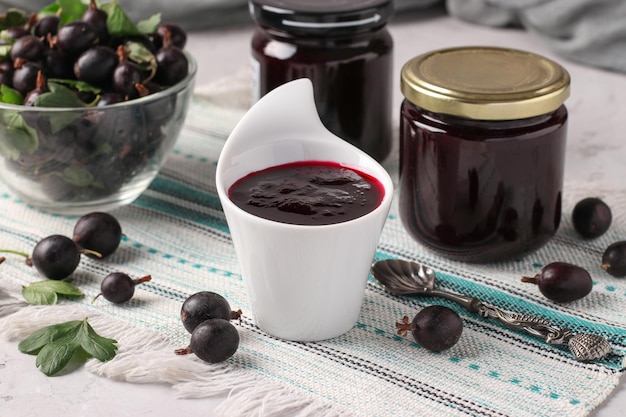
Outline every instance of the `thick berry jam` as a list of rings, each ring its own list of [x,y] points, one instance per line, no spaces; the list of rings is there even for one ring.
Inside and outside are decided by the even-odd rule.
[[[229,189],[229,197],[240,208],[250,213],[263,218],[284,223],[303,225],[325,225],[353,220],[370,212],[380,205],[384,195],[383,185],[376,179],[367,174],[333,162],[317,161],[303,161],[273,167],[252,173],[235,182]]]

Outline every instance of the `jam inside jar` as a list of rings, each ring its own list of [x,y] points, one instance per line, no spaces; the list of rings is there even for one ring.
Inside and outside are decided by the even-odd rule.
[[[451,259],[469,262],[486,262],[521,256],[544,245],[555,233],[560,223],[566,132],[568,114],[563,102],[569,91],[569,75],[556,64],[531,54],[515,51],[520,61],[539,60],[541,66],[550,65],[551,71],[538,88],[535,84],[523,86],[519,95],[511,99],[511,88],[505,88],[509,82],[516,85],[524,74],[501,76],[502,68],[491,68],[473,54],[462,57],[466,62],[461,66],[469,75],[459,83],[470,83],[473,88],[463,88],[464,93],[473,89],[473,99],[479,103],[476,107],[468,106],[469,99],[457,105],[422,97],[424,87],[415,95],[415,87],[426,78],[432,86],[435,75],[457,80],[452,71],[442,76],[440,71],[434,71],[441,63],[419,61],[415,76],[415,62],[410,62],[403,69],[403,92],[406,97],[401,107],[400,138],[400,215],[408,233],[427,247]],[[525,106],[530,90],[541,88],[545,91],[547,85],[554,85],[549,103],[532,100],[533,105]],[[505,55],[510,52],[487,47],[486,54],[498,57],[513,68],[518,65]],[[500,77],[478,75],[483,72],[495,71]],[[502,105],[485,109],[485,103],[495,103]],[[458,83],[446,82],[446,86],[454,85],[456,91],[460,90]],[[450,50],[461,55],[469,49]],[[489,100],[479,97],[479,93],[489,94]],[[476,77],[472,79],[472,66],[477,68]],[[505,102],[499,101],[499,94],[506,94]],[[440,87],[447,81],[437,78]],[[539,75],[549,73],[541,67]],[[534,77],[533,84],[542,77]]]
[[[280,85],[298,78],[309,78],[313,83],[316,104],[321,120],[330,131],[364,151],[380,162],[390,153],[392,146],[392,102],[393,40],[385,25],[393,10],[392,2],[388,0],[367,0],[360,2],[349,0],[322,0],[314,2],[299,0],[251,0],[251,12],[257,26],[251,42],[252,64],[254,77],[253,98],[259,98]]]

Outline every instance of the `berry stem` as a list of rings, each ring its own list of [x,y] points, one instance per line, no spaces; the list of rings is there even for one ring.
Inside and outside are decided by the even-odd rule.
[[[32,266],[32,260],[29,254],[20,251],[8,249],[0,249],[1,254],[2,253],[9,253],[21,256],[25,258],[25,262],[27,266]],[[3,256],[3,260],[5,259]]]
[[[240,325],[242,321],[241,315],[242,317],[242,311],[243,310],[239,309],[236,311],[231,311],[231,320],[239,320]]]
[[[152,279],[151,275],[147,275],[140,278],[136,279],[133,280],[134,285],[137,285],[146,282],[150,281]]]
[[[0,257],[0,264],[4,262],[6,259],[5,257]]]
[[[175,352],[176,355],[184,355],[191,354],[192,352],[191,347],[189,346],[185,348],[176,349]]]
[[[92,250],[86,249],[81,249],[80,252],[84,254],[89,254],[95,256],[99,258],[102,258],[102,254],[101,254],[98,252]]]
[[[521,281],[527,283],[538,284],[538,281],[540,277],[540,274],[537,274],[536,276],[530,277],[525,276],[521,277]]]
[[[402,320],[402,322],[396,322],[395,324],[397,329],[397,334],[402,336],[406,336],[409,331],[412,331],[416,329],[415,324],[409,321],[409,317],[408,316],[404,316]]]
[[[606,271],[611,268],[611,265],[608,263],[605,263],[601,264],[600,268]]]

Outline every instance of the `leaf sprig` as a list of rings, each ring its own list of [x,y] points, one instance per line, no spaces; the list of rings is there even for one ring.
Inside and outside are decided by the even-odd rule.
[[[22,288],[22,294],[24,298],[29,304],[42,305],[49,305],[56,304],[58,300],[58,295],[61,295],[71,297],[81,297],[85,295],[80,289],[66,281],[60,280],[43,280],[31,284]]]
[[[75,320],[48,326],[36,331],[26,339],[19,343],[18,348],[23,353],[37,355],[36,365],[46,376],[53,376],[65,368],[73,358],[84,362],[90,358],[95,358],[103,362],[110,360],[115,357],[117,350],[117,340],[103,337],[97,334],[86,318],[82,320]]]

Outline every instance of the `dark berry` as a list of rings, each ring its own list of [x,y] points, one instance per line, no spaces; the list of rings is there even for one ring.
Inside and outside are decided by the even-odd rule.
[[[85,215],[80,218],[75,225],[73,232],[73,240],[79,247],[97,252],[103,257],[109,256],[117,249],[121,241],[122,235],[122,230],[120,225],[116,218],[110,214],[102,212],[93,212]]]
[[[155,77],[155,81],[160,84],[168,86],[173,85],[183,80],[188,75],[188,61],[184,53],[180,49],[173,46],[161,48],[156,54],[155,56],[157,63],[157,69]]]
[[[610,245],[604,252],[602,258],[602,263],[601,267],[609,274],[616,277],[622,277],[626,276],[626,241],[619,241]]]
[[[12,45],[10,55],[12,60],[20,59],[19,58],[30,61],[39,61],[43,56],[46,48],[39,38],[33,35],[27,35],[22,37],[21,37]]]
[[[124,99],[120,94],[116,93],[105,93],[101,95],[97,103],[97,106],[104,106],[119,103],[125,100]]]
[[[39,241],[34,248],[31,258],[33,266],[43,275],[49,279],[60,280],[70,276],[76,269],[80,261],[81,252],[79,247],[68,237],[60,235],[51,235]]]
[[[139,96],[139,93],[136,87],[139,84],[143,81],[143,72],[139,66],[127,59],[128,52],[126,50],[123,46],[118,46],[117,53],[119,62],[113,73],[112,82],[113,90],[118,93],[128,98],[135,98]]]
[[[13,75],[12,82],[13,88],[20,92],[21,94],[26,95],[30,91],[36,88],[38,74],[41,68],[37,63],[32,62],[28,61],[21,64],[19,67],[14,70]]]
[[[24,27],[19,26],[15,26],[13,27],[7,28],[5,32],[5,36],[10,39],[16,40],[20,38],[25,36],[30,35],[30,34],[29,30]]]
[[[136,285],[146,282],[151,281],[151,276],[147,275],[138,279],[133,280],[129,275],[121,272],[113,272],[105,277],[101,284],[101,292],[95,298],[101,295],[107,300],[113,303],[119,304],[128,301],[133,297]]]
[[[46,77],[50,78],[71,79],[74,77],[73,68],[73,59],[62,51],[55,49],[48,49],[46,52],[42,60],[42,68]]]
[[[183,324],[187,331],[192,332],[201,323],[209,319],[220,318],[226,320],[236,319],[240,318],[241,311],[232,311],[228,301],[222,296],[216,293],[208,291],[203,291],[192,295],[186,299],[182,306],[180,315]]]
[[[93,26],[86,22],[80,21],[72,21],[59,28],[56,39],[56,46],[61,50],[70,55],[78,55],[89,48],[97,42],[97,35]]]
[[[45,38],[49,36],[53,36],[57,34],[60,23],[60,18],[55,15],[50,15],[40,18],[36,23],[33,28],[33,34],[38,37]]]
[[[14,69],[11,61],[0,61],[0,84],[4,84],[8,86],[12,86],[12,81]]]
[[[113,73],[118,63],[118,57],[115,51],[110,48],[103,46],[95,46],[88,49],[79,56],[74,65],[74,74],[78,80],[84,81],[96,86],[104,86],[110,82]]]
[[[185,47],[187,39],[187,35],[185,31],[179,26],[175,24],[165,22],[160,24],[157,28],[157,35],[160,40],[157,46],[159,48],[163,46],[163,40],[167,33],[171,40],[171,44],[182,50]]]
[[[35,89],[31,90],[24,98],[23,105],[28,106],[34,106],[37,98],[44,93],[48,92],[47,84],[41,70],[38,73],[36,85]]]
[[[600,236],[608,230],[611,224],[612,216],[609,206],[600,198],[586,198],[578,202],[574,208],[572,214],[572,220],[575,230],[584,238],[595,238]]]
[[[582,298],[591,292],[593,284],[590,274],[584,268],[571,264],[563,262],[553,262],[542,268],[540,272],[533,277],[522,277],[522,281],[538,285],[540,292],[548,299],[558,302],[571,302]]]
[[[211,363],[218,363],[226,360],[232,356],[238,349],[240,338],[237,330],[233,324],[227,320],[219,319],[210,319],[201,323],[196,327],[191,336],[190,344],[187,348],[176,350],[176,354],[183,355],[193,353],[202,360]]]
[[[401,323],[395,323],[399,334],[405,336],[410,331],[418,344],[428,350],[436,352],[448,349],[456,344],[460,338],[463,330],[463,324],[459,315],[453,310],[445,306],[433,305],[425,308],[418,312],[411,323],[406,315]]]
[[[157,68],[154,80],[159,84],[168,86],[173,85],[183,80],[188,75],[188,61],[182,50],[174,45],[172,41],[170,31],[164,30],[163,45],[154,56],[157,63]]]
[[[90,2],[89,8],[86,10],[81,19],[84,22],[89,23],[93,27],[96,34],[101,45],[107,42],[109,38],[109,34],[107,26],[107,19],[108,17],[106,12],[98,8],[96,2],[92,0]]]

